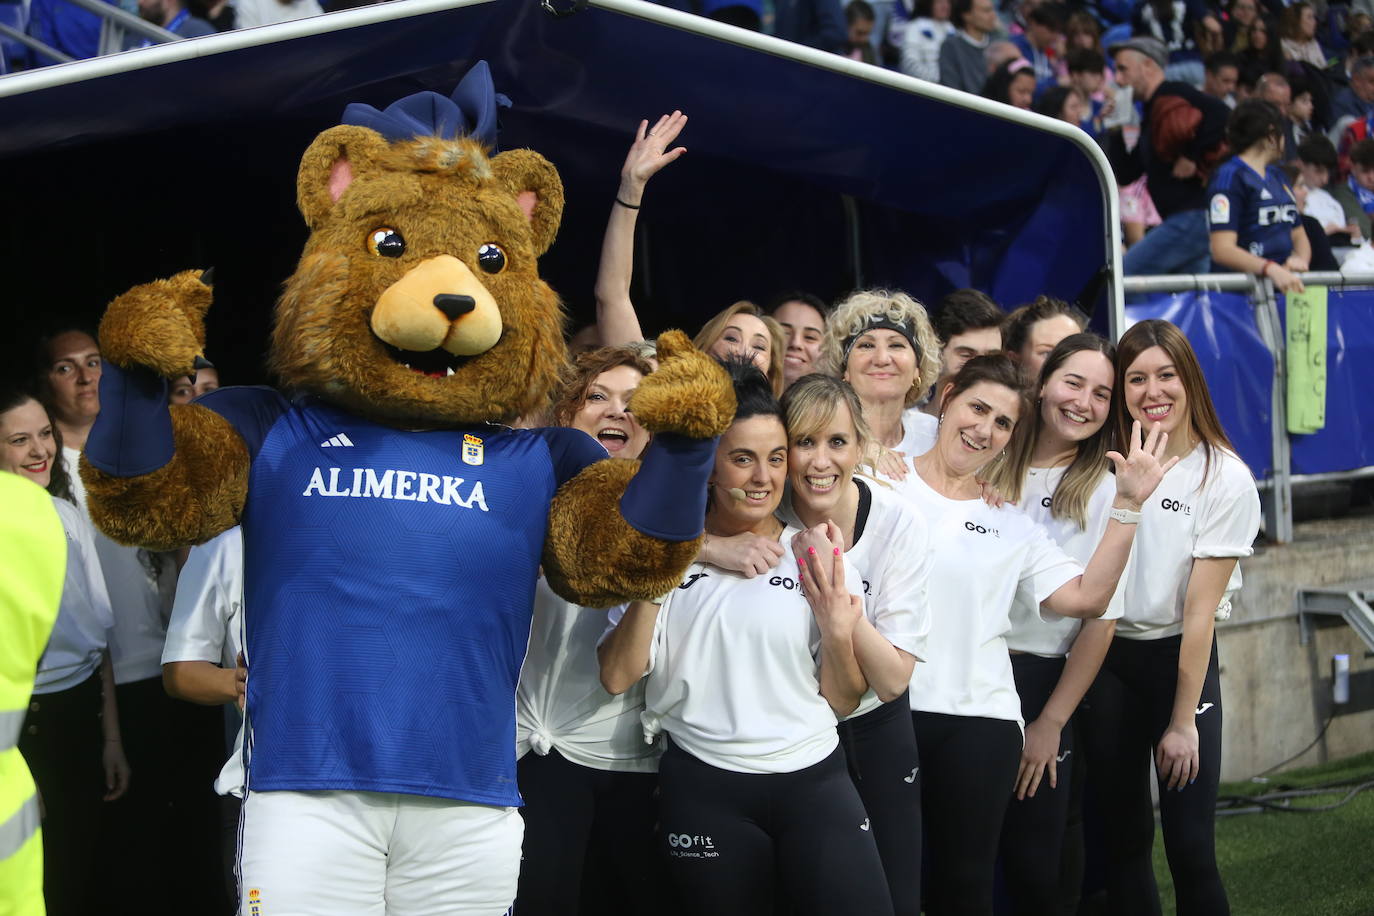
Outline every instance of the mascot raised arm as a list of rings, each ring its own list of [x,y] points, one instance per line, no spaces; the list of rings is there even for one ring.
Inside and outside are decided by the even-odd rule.
[[[515,695],[540,567],[560,596],[591,607],[662,594],[673,587],[697,550],[715,439],[730,422],[735,405],[726,374],[677,331],[659,337],[660,370],[642,381],[630,406],[654,439],[641,462],[611,461],[594,439],[572,429],[513,429],[503,425],[544,405],[565,357],[561,304],[536,270],[560,223],[564,192],[554,167],[529,149],[493,153],[498,97],[484,62],[469,73],[451,99],[425,92],[381,110],[354,104],[306,150],[298,174],[298,202],[311,236],[276,308],[270,362],[283,388],[227,388],[168,410],[168,381],[204,365],[204,317],[212,296],[209,278],[196,270],[135,288],[112,302],[101,323],[102,409],[81,464],[94,520],[116,540],[161,549],[199,543],[240,522],[244,533],[248,721],[252,746],[242,832],[241,911],[252,916],[504,913],[515,896],[522,828],[515,776]]]

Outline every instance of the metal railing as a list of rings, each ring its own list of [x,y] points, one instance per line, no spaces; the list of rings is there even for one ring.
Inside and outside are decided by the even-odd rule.
[[[1287,366],[1285,338],[1278,311],[1276,293],[1270,280],[1249,274],[1226,273],[1187,275],[1134,276],[1122,278],[1125,295],[1198,291],[1243,292],[1248,294],[1259,333],[1273,360],[1273,378],[1270,395],[1271,474],[1260,485],[1266,535],[1275,543],[1289,543],[1293,538],[1292,493],[1295,483],[1317,481],[1343,481],[1374,475],[1374,467],[1295,477],[1291,471],[1291,456],[1286,413]],[[1329,287],[1374,287],[1374,272],[1314,272],[1300,274],[1304,285]]]

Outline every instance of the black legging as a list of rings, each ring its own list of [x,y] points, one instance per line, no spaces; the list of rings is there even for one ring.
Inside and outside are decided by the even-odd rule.
[[[96,902],[87,896],[96,882],[97,844],[104,791],[101,682],[98,671],[76,686],[53,693],[33,695],[17,745],[32,774],[43,804],[44,892],[47,913],[56,916],[85,916]]]
[[[128,794],[103,807],[100,862],[106,871],[102,885],[115,913],[136,912],[151,914],[219,913],[226,909],[220,851],[220,803],[212,785],[224,762],[224,722],[222,709],[173,699],[165,692],[160,676],[116,686],[123,745],[132,771]],[[147,881],[149,863],[155,863],[159,881]]]
[[[1108,903],[1113,914],[1159,914],[1161,910],[1151,862],[1154,822],[1149,782],[1153,751],[1172,719],[1181,635],[1157,640],[1115,638],[1090,694],[1082,733],[1089,759],[1088,810],[1102,821],[1101,834],[1105,840]],[[1220,771],[1222,734],[1222,707],[1215,638],[1195,720],[1199,739],[1199,772],[1194,783],[1170,792],[1159,780],[1160,821],[1180,916],[1225,916],[1230,909],[1216,864],[1214,837],[1215,809]]]
[[[858,717],[839,723],[838,729],[851,777],[871,821],[871,828],[881,859],[896,916],[919,916],[921,896],[921,788],[920,761],[911,717],[908,691],[901,696]]]
[[[545,757],[530,751],[518,761],[518,783],[525,805],[521,810],[525,826],[518,894],[513,912],[518,916],[538,914],[576,915],[585,896],[597,902],[586,911],[615,916],[622,914],[659,914],[664,912],[656,890],[664,871],[654,846],[656,809],[653,796],[657,786],[657,774],[594,769],[568,761],[555,748]],[[610,866],[607,875],[588,867],[589,860]],[[604,856],[595,854],[602,846],[609,852]]]
[[[1060,897],[1061,857],[1069,806],[1074,751],[1072,730],[1067,724],[1061,731],[1056,764],[1056,786],[1052,788],[1046,771],[1034,795],[1021,800],[1011,798],[1002,829],[999,854],[1007,887],[1011,912],[1028,916],[1057,913],[1062,909]],[[1029,654],[1013,654],[1012,665],[1017,692],[1021,700],[1023,719],[1029,724],[1038,718],[1058,683],[1065,666],[1065,658],[1047,658]]]
[[[1022,732],[1015,721],[915,711],[913,720],[922,762],[922,808],[929,868],[926,877],[926,911],[933,916],[952,914],[987,916],[993,912],[993,881],[997,848],[1005,811],[1014,787],[1022,745]]]
[[[788,894],[791,912],[805,916],[850,916],[854,914],[890,916],[892,909],[869,819],[846,771],[844,757],[838,747],[822,762],[795,772],[776,774],[745,774],[712,767],[671,744],[660,762],[662,848],[666,854],[676,890],[687,912],[707,916],[755,916],[772,912],[775,887],[780,883]]]

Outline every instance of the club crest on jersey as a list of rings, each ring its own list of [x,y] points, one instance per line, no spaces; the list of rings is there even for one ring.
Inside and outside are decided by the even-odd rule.
[[[479,437],[469,434],[464,434],[461,455],[462,461],[468,465],[478,466],[483,464],[484,456],[483,440]]]

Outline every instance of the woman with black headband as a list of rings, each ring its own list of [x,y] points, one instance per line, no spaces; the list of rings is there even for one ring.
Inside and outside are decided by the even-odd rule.
[[[901,490],[911,471],[911,459],[929,450],[936,438],[936,418],[921,412],[916,406],[922,394],[935,382],[939,372],[939,343],[923,306],[906,293],[867,289],[850,294],[828,317],[823,352],[832,372],[850,383],[863,405],[863,417],[878,448],[866,456],[878,469],[879,475]]]

